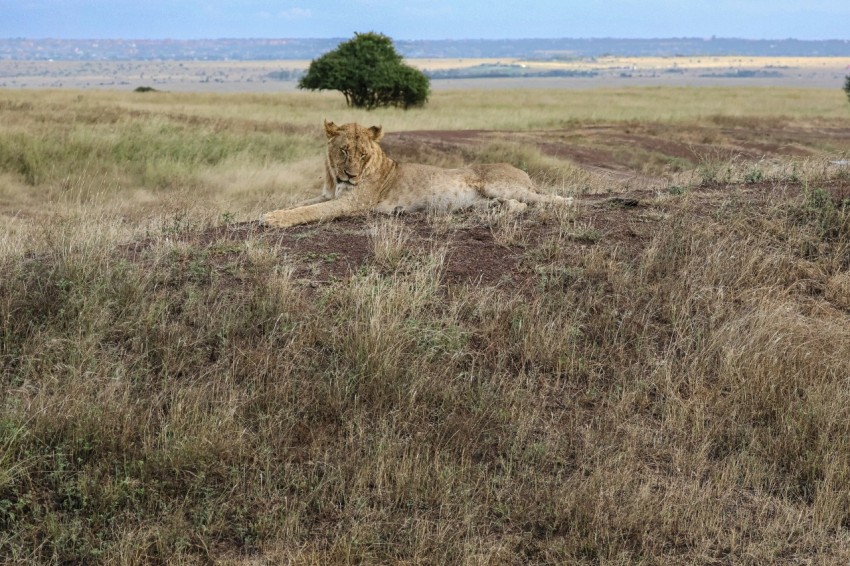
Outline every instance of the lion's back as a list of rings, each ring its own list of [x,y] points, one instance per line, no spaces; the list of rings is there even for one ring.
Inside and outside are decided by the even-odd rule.
[[[491,164],[481,164],[471,165],[468,169],[472,171],[480,182],[484,184],[492,184],[496,183],[510,185],[519,185],[528,188],[532,188],[533,184],[527,173],[507,163],[495,163]]]
[[[448,169],[430,165],[413,163],[403,163],[398,166],[397,185],[401,188],[412,191],[420,190],[429,193],[442,186],[459,185],[476,188],[496,183],[522,186],[530,189],[533,184],[527,173],[507,163],[481,164],[476,164],[461,168]]]

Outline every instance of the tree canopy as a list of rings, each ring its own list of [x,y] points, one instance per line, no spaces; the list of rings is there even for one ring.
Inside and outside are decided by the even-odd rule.
[[[356,33],[354,38],[342,43],[335,49],[312,61],[307,72],[298,83],[299,88],[313,90],[337,90],[343,93],[349,107],[372,109],[381,106],[394,106],[406,109],[423,105],[427,100],[430,88],[429,80],[422,72],[405,64],[393,45],[392,40],[384,34],[371,33]]]

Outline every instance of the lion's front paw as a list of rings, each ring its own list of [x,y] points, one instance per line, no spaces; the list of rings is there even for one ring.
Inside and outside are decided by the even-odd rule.
[[[282,228],[294,226],[297,223],[289,211],[276,211],[272,212],[261,214],[259,220],[261,226],[270,227]]]

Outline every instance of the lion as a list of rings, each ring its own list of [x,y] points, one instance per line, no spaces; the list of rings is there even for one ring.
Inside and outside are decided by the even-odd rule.
[[[465,168],[447,169],[429,165],[397,162],[386,155],[379,144],[383,134],[382,126],[365,127],[355,123],[338,126],[325,120],[324,127],[327,137],[327,151],[324,184],[322,194],[288,209],[275,210],[261,216],[260,223],[272,227],[285,227],[360,214],[372,211],[388,214],[429,210],[452,211],[499,202],[511,211],[522,211],[530,204],[548,204],[569,205],[573,199],[539,193],[526,173],[506,163],[473,165]]]

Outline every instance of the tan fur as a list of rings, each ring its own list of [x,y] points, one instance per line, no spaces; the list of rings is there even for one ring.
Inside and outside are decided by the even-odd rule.
[[[431,209],[452,211],[497,201],[503,203],[510,211],[524,210],[528,203],[569,204],[573,199],[539,193],[526,173],[508,164],[486,164],[457,169],[445,169],[428,165],[398,163],[387,156],[378,143],[383,134],[381,126],[368,128],[353,123],[339,126],[325,120],[325,129],[328,140],[324,187],[320,196],[302,203],[293,208],[273,211],[262,216],[261,222],[269,226],[283,227],[376,211],[382,213],[406,212]]]

